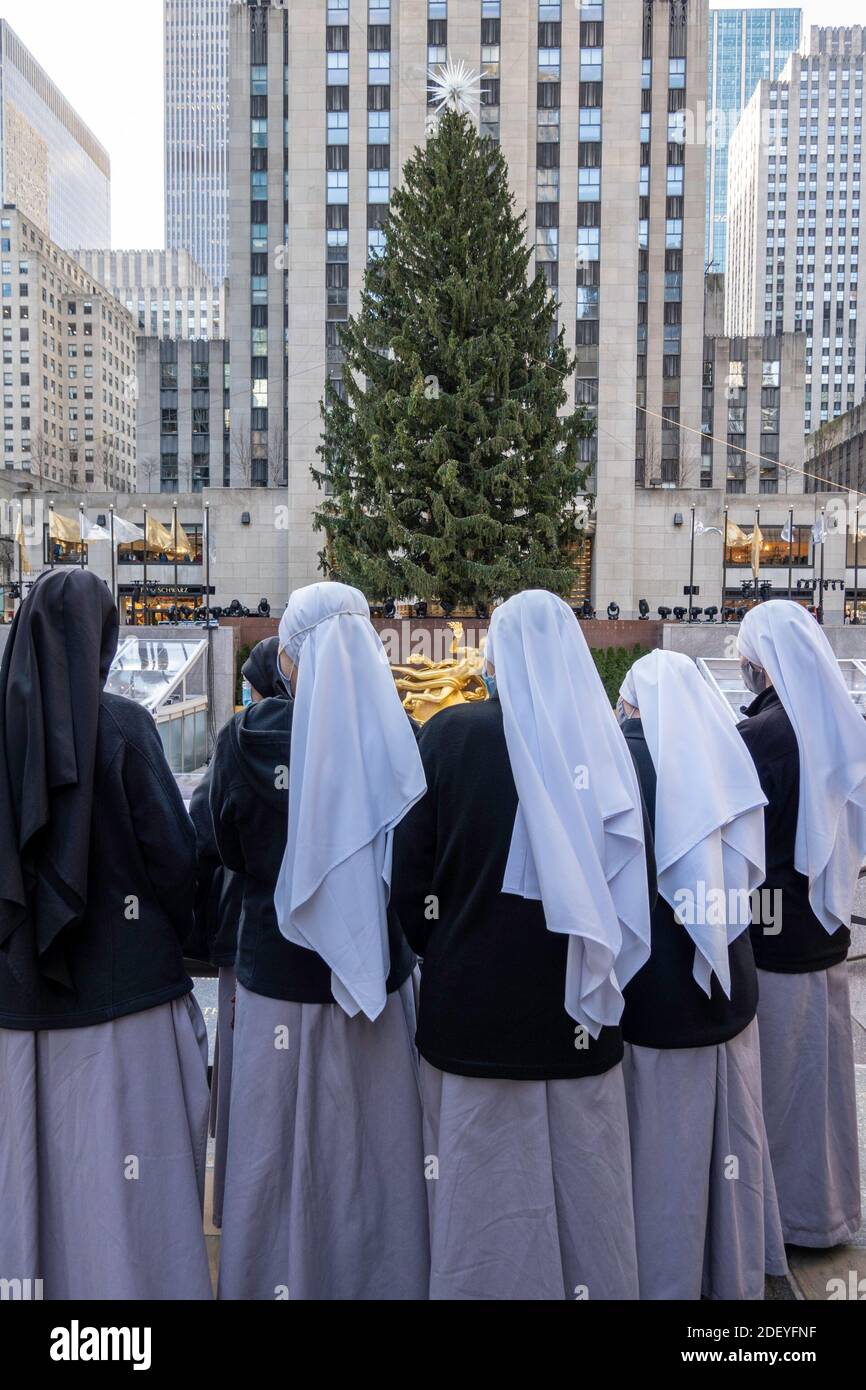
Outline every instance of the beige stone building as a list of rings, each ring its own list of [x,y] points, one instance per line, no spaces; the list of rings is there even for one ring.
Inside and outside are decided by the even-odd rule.
[[[90,490],[109,487],[128,492],[135,487],[136,333],[134,320],[112,295],[17,208],[5,204],[0,215],[0,291],[2,307],[3,393],[3,468],[40,492],[46,488]]]
[[[190,549],[175,562],[151,546],[146,564],[141,545],[118,544],[115,578],[121,622],[130,621],[134,602],[138,607],[138,618],[143,616],[142,585],[148,583],[148,612],[165,617],[172,606],[194,609],[204,602],[203,592],[208,576],[206,537],[209,531],[211,606],[226,608],[235,600],[255,612],[262,598],[268,599],[275,616],[280,615],[288,597],[287,507],[284,488],[216,488],[197,492],[183,491],[171,496],[158,492],[130,495],[113,491],[94,492],[84,498],[76,492],[32,493],[23,498],[23,519],[27,564],[21,573],[25,588],[50,566],[53,551],[54,565],[75,566],[82,562],[78,543],[59,543],[49,548],[49,501],[60,515],[76,521],[83,502],[87,520],[110,531],[110,509],[113,505],[116,516],[143,527],[145,512],[173,535],[174,507]],[[7,495],[0,486],[0,584],[5,564],[8,577],[18,579],[19,555],[15,541],[20,494]],[[111,546],[105,539],[85,546],[84,564],[111,584]]]
[[[690,455],[680,423],[700,432],[702,398],[705,142],[698,134],[706,100],[707,0],[607,0],[603,3],[478,0],[311,0],[303,6],[264,3],[231,7],[230,28],[231,313],[231,429],[251,436],[255,481],[265,482],[276,441],[283,439],[288,481],[290,587],[314,579],[321,540],[309,525],[318,494],[310,473],[320,433],[319,405],[327,376],[340,378],[339,322],[358,309],[365,265],[381,243],[382,215],[405,162],[424,138],[430,118],[427,74],[450,58],[481,75],[478,121],[507,157],[516,206],[525,209],[537,264],[558,296],[567,341],[578,357],[573,400],[588,407],[598,422],[596,437],[585,445],[597,496],[593,598],[603,608],[615,594],[625,613],[637,607],[633,555],[638,498],[649,483],[655,457],[666,483],[681,483]]]
[[[135,319],[141,336],[163,339],[216,339],[223,336],[226,322],[227,282],[215,285],[187,251],[171,250],[112,250],[80,249],[72,253],[84,269],[110,291]]]

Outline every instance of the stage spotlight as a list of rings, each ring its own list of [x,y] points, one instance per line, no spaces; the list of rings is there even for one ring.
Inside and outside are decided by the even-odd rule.
[[[661,620],[666,621],[671,615],[671,607],[660,606],[657,611]]]
[[[450,619],[455,607],[454,602],[449,599],[440,599],[439,603],[445,618]]]
[[[475,617],[481,620],[485,620],[489,618],[489,613],[488,604],[481,602],[475,604]]]
[[[718,607],[714,606],[710,606],[705,609],[705,617],[707,622],[714,623],[719,611]]]
[[[639,615],[641,620],[648,620],[651,611],[648,602],[644,599],[639,600]]]
[[[681,622],[686,618],[686,609],[680,606],[678,606],[673,609],[673,614],[676,621]]]
[[[616,602],[612,602],[608,605],[607,612],[608,620],[614,621],[619,619],[620,615],[620,607]]]
[[[696,622],[700,620],[700,618],[704,611],[703,607],[692,607],[689,611],[689,622]]]
[[[736,611],[736,617],[737,621],[741,623],[744,619],[746,615],[747,610],[743,607],[739,607]]]
[[[722,622],[731,622],[735,620],[736,614],[736,610],[730,606],[724,606],[722,614]]]
[[[383,607],[383,613],[385,618],[392,621],[396,616],[397,609],[395,599],[392,597],[387,597],[384,602]]]
[[[269,617],[271,612],[271,608],[268,600],[263,597],[259,603],[257,612],[260,616]]]
[[[427,601],[423,600],[416,602],[414,610],[415,612],[415,616],[420,619],[426,619],[428,615],[428,605]]]
[[[580,612],[578,616],[585,620],[591,620],[595,618],[595,611],[592,606],[591,601],[587,600],[584,600],[581,606]]]

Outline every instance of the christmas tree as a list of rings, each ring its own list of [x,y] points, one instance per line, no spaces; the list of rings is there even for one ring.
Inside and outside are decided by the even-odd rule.
[[[329,384],[323,406],[322,466],[312,470],[320,486],[330,485],[314,520],[327,537],[321,561],[326,573],[359,587],[372,599],[416,597],[464,606],[486,603],[532,586],[567,593],[573,584],[574,504],[586,481],[577,461],[577,440],[593,432],[583,409],[561,414],[574,364],[556,327],[556,306],[542,276],[527,278],[532,251],[525,243],[524,217],[515,215],[503,154],[458,110],[446,110],[426,146],[409,159],[388,211],[384,252],[368,265],[359,313],[342,330],[344,398]]]

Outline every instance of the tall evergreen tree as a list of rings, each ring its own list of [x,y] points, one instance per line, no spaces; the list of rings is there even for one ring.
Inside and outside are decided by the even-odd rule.
[[[326,534],[322,568],[375,598],[412,596],[464,604],[486,603],[530,586],[566,593],[573,584],[574,502],[586,479],[577,462],[577,440],[593,432],[583,409],[560,415],[574,364],[556,327],[556,307],[542,276],[527,280],[532,251],[526,246],[523,215],[515,216],[504,157],[463,114],[447,110],[427,143],[407,163],[389,209],[384,252],[368,266],[359,314],[343,327],[345,400],[329,385],[323,407],[322,467],[312,469],[320,486],[331,485],[314,521]]]

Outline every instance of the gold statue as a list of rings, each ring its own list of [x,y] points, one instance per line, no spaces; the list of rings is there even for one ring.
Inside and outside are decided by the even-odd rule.
[[[461,622],[451,622],[451,656],[438,662],[417,654],[410,656],[407,666],[392,666],[397,689],[404,695],[403,704],[408,714],[419,722],[424,723],[440,710],[456,705],[486,699],[486,690],[480,676],[484,660],[484,646],[476,648],[463,645],[464,630]]]

